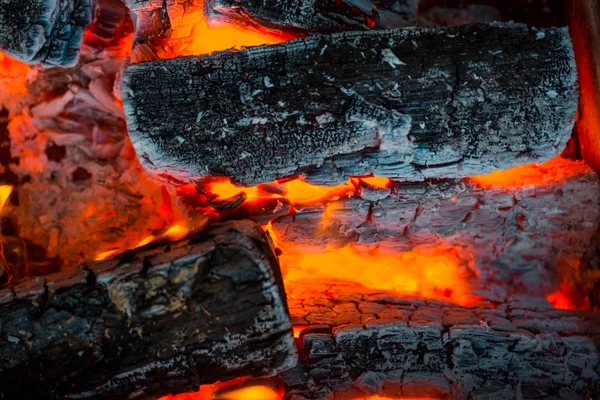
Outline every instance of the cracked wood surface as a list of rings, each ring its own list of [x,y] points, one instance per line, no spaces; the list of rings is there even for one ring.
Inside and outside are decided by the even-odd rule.
[[[142,163],[151,171],[190,178],[207,175],[227,176],[242,184],[255,184],[290,175],[304,174],[310,182],[330,185],[346,181],[348,177],[371,173],[401,181],[419,181],[429,178],[454,178],[489,172],[528,162],[547,160],[561,153],[572,131],[577,103],[577,80],[571,44],[566,29],[535,30],[519,25],[484,24],[437,29],[415,29],[344,33],[300,39],[273,46],[260,46],[243,51],[131,64],[123,76],[123,97],[130,137]]]
[[[212,20],[223,21],[233,23],[241,23],[260,28],[260,26],[285,30],[298,30],[310,33],[341,32],[339,31],[396,28],[416,25],[419,0],[344,0],[340,1],[322,0],[299,1],[293,0],[207,0],[205,9]]]
[[[600,394],[599,372],[600,314],[553,309],[548,303],[513,299],[504,304],[485,304],[468,307],[432,300],[401,297],[341,283],[332,283],[325,288],[315,288],[314,282],[297,283],[296,296],[288,301],[294,324],[312,324],[300,333],[301,353],[305,362],[279,375],[288,385],[287,399],[331,399],[334,395],[372,395],[466,399],[537,399],[541,398],[570,400],[594,398]]]
[[[11,56],[29,64],[41,64],[46,67],[62,66],[67,67],[73,66],[77,63],[85,29],[91,23],[94,4],[94,0],[4,0],[0,6],[0,49]]]
[[[570,263],[582,258],[600,227],[600,181],[596,173],[582,162],[557,159],[536,168],[521,170],[521,179],[531,176],[519,185],[488,187],[473,179],[403,183],[396,183],[395,189],[363,193],[322,204],[301,207],[297,206],[293,215],[276,218],[270,227],[281,242],[314,247],[322,250],[329,246],[336,248],[355,243],[394,252],[408,252],[418,246],[433,246],[439,243],[455,248],[476,266],[477,274],[472,280],[473,293],[502,302],[512,293],[525,291],[531,295],[543,296],[556,290],[562,273]],[[590,291],[596,281],[587,280]],[[543,175],[548,181],[537,179]]]
[[[277,260],[267,238],[258,226],[248,221],[238,221],[217,226],[186,240],[166,245],[149,246],[128,252],[110,261],[91,263],[72,270],[22,281],[12,288],[0,291],[0,394],[5,398],[38,399],[42,398],[101,399],[128,398],[156,398],[166,394],[197,390],[200,384],[242,376],[271,374],[296,363],[290,321]]]

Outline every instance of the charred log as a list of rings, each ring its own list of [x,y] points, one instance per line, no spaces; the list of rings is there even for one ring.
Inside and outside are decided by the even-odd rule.
[[[272,374],[295,363],[295,353],[288,311],[277,261],[266,237],[257,225],[244,221],[219,225],[181,242],[131,251],[111,261],[91,263],[72,270],[20,282],[14,288],[0,291],[0,392],[4,398],[64,398],[81,399],[154,398],[169,393],[197,390],[199,384],[246,375]]]
[[[271,28],[286,30],[298,30],[314,33],[341,32],[339,31],[397,28],[416,25],[416,19],[419,0],[343,0],[339,2],[328,0],[319,0],[306,2],[291,0],[266,1],[262,0],[208,0],[205,8],[211,19],[246,24],[252,26],[257,24]]]
[[[93,0],[9,0],[3,2],[0,12],[0,49],[13,57],[30,64],[41,64],[46,67],[61,66],[74,66],[77,62],[85,28],[92,22]]]
[[[576,73],[569,36],[565,29],[534,30],[520,25],[496,25],[465,26],[431,30],[423,29],[345,33],[301,39],[274,46],[253,48],[245,51],[159,61],[130,65],[125,74],[123,96],[131,139],[141,160],[149,170],[185,177],[208,175],[228,176],[238,183],[255,184],[290,175],[305,174],[310,182],[330,185],[346,181],[348,177],[371,173],[401,181],[419,181],[429,178],[453,178],[489,172],[528,162],[546,160],[560,153],[571,134],[577,103]]]
[[[600,318],[599,314],[552,309],[549,304],[512,301],[502,305],[465,307],[443,302],[413,298],[405,298],[361,288],[329,285],[321,293],[312,282],[306,282],[289,302],[294,324],[317,324],[300,332],[300,351],[306,365],[280,374],[291,389],[286,399],[319,399],[336,394],[360,396],[372,395],[443,398],[484,398],[497,399],[520,398],[540,398],[550,393],[555,398],[570,400],[593,398],[600,394],[599,372]],[[321,397],[315,397],[315,390],[321,391]]]
[[[474,179],[413,183],[398,183],[391,193],[387,190],[380,190],[381,196],[370,193],[344,198],[324,204],[296,207],[294,215],[277,218],[272,224],[275,236],[285,242],[325,249],[328,245],[337,248],[353,243],[369,246],[377,246],[393,252],[409,252],[417,246],[429,246],[440,242],[457,249],[478,267],[478,278],[471,281],[473,293],[497,301],[504,301],[508,294],[520,292],[543,296],[556,290],[562,279],[575,279],[586,284],[572,286],[584,302],[587,295],[586,288],[592,293],[595,282],[600,284],[600,276],[595,269],[573,271],[571,265],[584,258],[593,238],[600,226],[600,181],[597,175],[581,162],[558,160],[540,168],[540,175],[550,171],[560,178],[544,183],[534,177],[512,188],[499,180],[499,186],[483,186]],[[532,173],[526,169],[520,171],[521,177]]]

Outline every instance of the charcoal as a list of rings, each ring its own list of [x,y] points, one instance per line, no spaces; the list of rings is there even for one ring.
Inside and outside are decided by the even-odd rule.
[[[484,24],[443,28],[341,33],[295,40],[280,45],[256,47],[240,51],[131,64],[123,76],[123,99],[130,136],[142,164],[152,172],[188,179],[209,175],[230,177],[234,182],[248,185],[269,182],[280,177],[303,174],[310,183],[330,185],[346,182],[348,177],[373,174],[401,181],[422,181],[429,178],[460,178],[526,163],[545,161],[561,153],[571,135],[577,104],[577,78],[570,38],[565,28],[535,30],[521,25]]]

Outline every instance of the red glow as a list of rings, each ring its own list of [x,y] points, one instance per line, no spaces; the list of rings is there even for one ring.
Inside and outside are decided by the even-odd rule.
[[[554,308],[568,310],[578,310],[579,308],[568,294],[568,288],[563,286],[557,291],[547,297],[547,300],[552,304]]]

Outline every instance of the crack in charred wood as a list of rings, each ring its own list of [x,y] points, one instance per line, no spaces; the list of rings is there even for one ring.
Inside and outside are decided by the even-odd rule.
[[[585,399],[598,394],[600,390],[598,375],[600,368],[599,354],[600,320],[597,314],[558,310],[533,302],[508,302],[495,308],[480,306],[467,307],[426,299],[398,297],[368,289],[341,285],[329,287],[326,292],[305,281],[290,304],[292,316],[296,324],[312,323],[302,309],[319,316],[313,323],[330,325],[331,332],[307,328],[300,333],[301,353],[313,355],[303,358],[304,367],[295,369],[280,375],[285,381],[294,382],[293,393],[288,393],[286,399],[313,399],[316,391],[326,389],[333,393],[349,395],[418,396],[461,398],[538,398],[544,393],[551,393],[559,399]],[[319,355],[311,350],[317,340],[332,339],[333,352]],[[336,316],[335,309],[341,305],[351,307],[358,313]],[[365,373],[375,380],[373,385],[364,385]],[[301,372],[308,369],[308,374],[296,375],[295,371]]]

